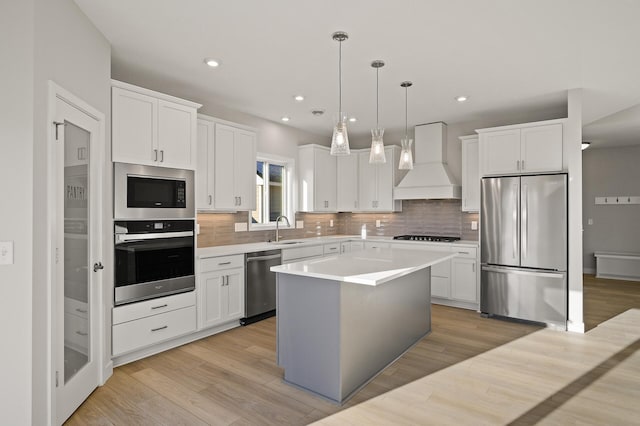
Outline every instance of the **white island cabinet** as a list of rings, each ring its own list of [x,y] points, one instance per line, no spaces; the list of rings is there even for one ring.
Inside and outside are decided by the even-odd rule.
[[[184,169],[196,169],[196,146],[197,132],[196,125],[197,109],[202,105],[164,94],[114,80],[112,80],[112,161],[118,162]]]
[[[453,257],[452,253],[395,249],[369,249],[364,251],[274,266],[270,269],[277,273],[277,362],[284,370],[284,381],[338,403],[343,403],[373,377],[431,331],[430,267]]]

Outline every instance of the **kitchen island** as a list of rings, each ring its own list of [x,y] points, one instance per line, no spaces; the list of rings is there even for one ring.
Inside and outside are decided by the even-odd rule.
[[[275,266],[270,269],[277,273],[277,362],[284,370],[284,381],[337,403],[343,403],[375,376],[431,331],[430,286],[430,266],[456,256],[452,253],[398,249],[369,249],[354,253]]]

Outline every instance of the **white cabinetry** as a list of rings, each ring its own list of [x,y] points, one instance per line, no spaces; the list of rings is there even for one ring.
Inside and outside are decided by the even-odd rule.
[[[471,307],[478,309],[479,297],[478,263],[477,254],[478,252],[476,248],[466,247],[454,247],[451,249],[458,254],[452,261],[451,284],[451,299],[463,303],[472,303]]]
[[[561,171],[563,167],[563,124],[561,119],[550,122],[531,123],[514,126],[477,130],[480,135],[479,143],[480,165],[480,172],[482,176],[489,175],[544,172],[551,171]]]
[[[402,211],[402,202],[399,200],[394,201],[393,196],[393,188],[398,184],[399,176],[396,165],[398,161],[400,150],[399,146],[385,146],[386,162],[381,164],[369,164],[369,158],[370,150],[365,150],[358,152],[358,160],[359,190],[358,199],[359,207],[357,211]]]
[[[299,159],[299,210],[303,212],[337,212],[337,189],[336,185],[337,169],[337,163],[336,156],[331,156],[329,148],[313,144],[299,147],[298,153]]]
[[[196,195],[196,205],[198,210],[221,210],[230,211],[255,210],[256,141],[256,133],[250,130],[219,122],[215,118],[200,115],[198,121],[198,153],[196,175],[197,184]]]
[[[477,248],[459,245],[439,243],[435,244],[423,243],[406,243],[394,242],[391,247],[404,249],[427,250],[457,253],[457,256],[450,260],[439,263],[431,267],[431,294],[433,303],[475,310],[479,310],[479,274],[477,254]]]
[[[184,293],[121,306],[113,308],[112,352],[114,356],[121,355],[196,331],[195,291]]]
[[[323,244],[323,255],[325,256],[329,256],[339,254],[341,251],[341,247],[339,242],[325,244]]]
[[[194,169],[196,160],[196,124],[197,110],[201,105],[135,86],[112,80],[112,158],[113,162],[119,162],[185,169]]]
[[[364,241],[364,249],[373,249],[378,248],[383,249],[390,248],[391,244],[391,243],[383,241],[379,241],[371,240],[373,241],[366,240],[368,241]]]
[[[244,280],[244,255],[235,255],[203,259],[201,259],[198,277],[198,305],[199,309],[198,328],[200,329],[212,327],[238,320],[244,316],[244,293],[245,289]]]
[[[340,156],[336,157],[337,165],[337,210],[343,212],[348,212],[358,210],[359,206],[358,194],[359,190],[359,156],[355,154],[345,156]]]
[[[460,137],[462,150],[462,211],[469,212],[478,212],[480,203],[480,185],[479,162],[479,139],[477,135]]]

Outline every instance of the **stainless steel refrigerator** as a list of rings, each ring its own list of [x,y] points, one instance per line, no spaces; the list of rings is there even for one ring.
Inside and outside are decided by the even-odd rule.
[[[568,257],[567,228],[567,174],[562,174],[524,176],[488,177],[481,179],[481,312],[489,314],[542,322],[554,327],[566,329],[567,313],[567,261]]]

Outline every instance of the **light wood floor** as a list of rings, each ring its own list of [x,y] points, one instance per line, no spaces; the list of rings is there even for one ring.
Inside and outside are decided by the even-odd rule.
[[[592,329],[601,323],[631,308],[640,308],[640,282],[636,282],[606,279],[596,279],[594,275],[584,275],[583,281],[584,287],[584,316],[585,328],[587,331]]]
[[[426,379],[456,395],[452,401],[477,400],[476,391],[487,393],[479,380],[468,388],[456,384],[476,368],[483,372],[483,379],[490,382],[503,376],[514,377],[515,383],[493,392],[493,399],[499,401],[507,397],[516,400],[504,405],[510,408],[511,417],[499,417],[496,413],[486,417],[484,423],[498,424],[506,418],[525,424],[533,424],[532,419],[551,418],[560,397],[554,394],[549,403],[537,406],[517,393],[534,396],[538,402],[545,400],[550,385],[532,382],[528,374],[562,377],[563,383],[580,372],[571,368],[572,362],[562,357],[550,364],[547,353],[554,353],[554,347],[574,347],[569,343],[559,340],[557,336],[584,337],[573,333],[559,333],[522,323],[480,318],[476,312],[433,305],[433,332],[374,380],[341,408],[282,383],[282,370],[275,365],[275,318],[216,335],[115,369],[113,375],[104,386],[97,389],[66,423],[71,424],[127,425],[132,424],[175,425],[222,424],[229,425],[306,424],[325,418],[326,424],[379,424],[402,423],[406,410],[390,410],[399,417],[358,417],[360,408],[350,408],[369,400],[368,405],[381,398],[372,399],[394,389],[410,387]],[[591,324],[619,309],[618,304],[609,302],[606,296],[607,287],[598,287],[599,281],[585,279],[585,296],[605,300],[607,307],[600,310],[585,299],[585,323]],[[525,372],[507,373],[500,361],[504,356],[513,367],[525,361]],[[462,376],[445,383],[438,382],[449,370],[464,368]],[[591,353],[578,351],[575,357],[590,360],[588,367],[597,365],[599,358]],[[548,363],[527,371],[529,353]],[[493,407],[485,401],[483,406],[469,410],[478,420],[477,412],[494,412]],[[431,399],[442,404],[431,412],[437,414],[453,402],[440,398]],[[640,375],[633,369],[632,392],[639,392]],[[492,350],[508,352],[487,361],[481,356]],[[560,393],[568,396],[575,389],[574,385]],[[351,416],[354,410],[354,417],[326,417],[340,411],[339,416]],[[549,335],[549,340],[536,340],[540,334]],[[464,412],[467,408],[454,405],[455,411]],[[463,424],[456,418],[449,418],[449,423]],[[513,350],[504,345],[510,342],[516,346]],[[556,361],[560,369],[558,374],[553,369]],[[419,425],[428,420],[419,417]],[[414,406],[406,412],[416,411]]]

